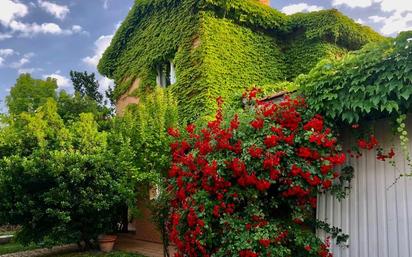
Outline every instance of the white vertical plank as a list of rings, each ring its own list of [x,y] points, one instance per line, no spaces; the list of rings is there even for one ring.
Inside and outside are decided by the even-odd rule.
[[[370,151],[364,153],[364,157],[358,160],[348,160],[355,169],[355,175],[351,184],[351,188],[348,198],[340,202],[331,196],[319,196],[317,215],[320,219],[327,221],[331,224],[342,228],[344,232],[350,234],[349,249],[342,249],[334,245],[333,251],[336,257],[412,257],[412,177],[402,177],[395,185],[391,185],[401,173],[407,173],[411,171],[401,153],[398,140],[395,141],[387,121],[381,121],[376,126],[376,132],[384,149],[389,150],[395,143],[396,161],[396,168],[390,165],[388,161],[384,162],[376,160],[376,153]],[[412,135],[412,118],[410,117],[408,124],[409,134]],[[346,144],[354,139],[345,137]],[[319,231],[318,235],[327,236]],[[412,150],[412,141],[409,146]]]

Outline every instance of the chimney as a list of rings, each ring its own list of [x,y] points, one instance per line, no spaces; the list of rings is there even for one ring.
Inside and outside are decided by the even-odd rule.
[[[259,0],[260,3],[265,5],[270,6],[270,0]]]

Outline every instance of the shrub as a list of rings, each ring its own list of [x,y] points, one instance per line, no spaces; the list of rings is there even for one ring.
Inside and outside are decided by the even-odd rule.
[[[253,102],[245,111],[234,115],[229,119],[224,119],[222,109],[218,110],[215,119],[197,131],[193,125],[187,126],[186,131],[182,132],[176,129],[170,129],[169,133],[177,140],[171,144],[173,162],[168,174],[170,183],[168,190],[173,196],[169,221],[170,240],[178,247],[178,256],[239,256],[243,257],[264,256],[330,256],[328,242],[323,242],[315,235],[315,213],[317,194],[330,190],[340,174],[334,171],[334,167],[343,163],[346,159],[331,130],[327,127],[323,118],[308,111],[304,99],[298,98],[287,98],[279,104],[254,101],[257,90],[252,90],[247,97]]]
[[[39,242],[50,244],[85,241],[87,246],[91,247],[91,240],[96,238],[98,234],[115,231],[121,208],[129,199],[134,199],[133,194],[134,184],[131,179],[127,165],[129,161],[125,149],[121,151],[113,151],[108,142],[109,132],[100,132],[92,114],[81,114],[79,121],[65,124],[57,113],[57,105],[52,99],[32,114],[26,112],[13,118],[17,122],[10,122],[2,129],[14,132],[13,136],[16,140],[12,141],[1,139],[0,149],[2,153],[9,153],[2,156],[0,170],[0,222],[22,225],[17,237],[22,243]],[[10,143],[13,147],[13,152],[2,150],[10,148]],[[116,143],[121,145],[120,141]]]

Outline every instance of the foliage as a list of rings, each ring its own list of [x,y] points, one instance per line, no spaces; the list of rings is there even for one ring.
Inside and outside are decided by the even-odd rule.
[[[108,107],[88,97],[83,97],[78,93],[70,94],[62,90],[58,95],[56,100],[58,108],[58,113],[64,121],[74,121],[79,119],[81,113],[92,113],[101,124],[107,117],[111,116],[112,112]]]
[[[331,59],[320,62],[309,74],[300,77],[295,81],[301,86],[301,92],[307,97],[309,105],[317,112],[321,112],[329,118],[348,124],[384,117],[397,116],[401,113],[405,113],[411,110],[412,82],[412,37],[411,32],[403,32],[398,38],[368,45],[360,51],[347,55],[341,60]]]
[[[56,96],[57,82],[53,79],[49,78],[45,81],[32,78],[30,74],[21,74],[17,80],[15,85],[11,88],[10,93],[6,98],[6,103],[10,114],[19,114],[23,112],[32,112],[42,105],[46,102],[48,98],[53,98]]]
[[[97,103],[101,105],[103,104],[103,95],[98,91],[99,89],[99,83],[96,79],[94,73],[88,74],[87,70],[83,72],[74,71],[70,71],[70,75],[73,85],[75,92],[79,93],[81,97],[88,97],[93,100]]]
[[[310,42],[312,40],[318,41],[321,39],[329,43],[334,43],[348,50],[355,50],[359,49],[364,45],[368,43],[382,41],[383,37],[378,33],[374,31],[369,27],[356,23],[350,18],[342,14],[336,9],[329,10],[322,10],[317,12],[303,13],[297,13],[290,16],[288,25],[292,31],[296,31],[303,30],[303,37]]]
[[[210,13],[206,13],[202,16],[199,36],[202,44],[196,50],[196,54],[201,56],[200,66],[196,68],[201,71],[200,77],[196,81],[191,77],[193,73],[179,72],[180,69],[194,69],[189,67],[191,61],[183,61],[189,57],[186,53],[176,55],[177,81],[171,88],[179,100],[180,108],[186,117],[193,119],[203,115],[212,113],[216,108],[215,99],[222,94],[229,104],[234,102],[234,97],[252,84],[259,86],[275,83],[283,79],[283,58],[277,41],[273,38],[260,33],[256,33],[249,29],[240,26],[227,19],[219,19],[214,17]],[[191,97],[180,92],[190,92]]]
[[[127,144],[130,150],[129,155],[133,161],[130,166],[134,170],[135,180],[141,184],[144,184],[143,188],[147,190],[147,185],[157,185],[162,193],[160,197],[149,205],[153,211],[153,218],[155,223],[163,235],[166,235],[165,226],[165,220],[167,219],[168,207],[162,200],[168,198],[161,188],[163,184],[163,179],[166,175],[171,159],[170,154],[169,144],[171,140],[167,133],[168,128],[178,126],[179,118],[177,108],[177,103],[170,91],[158,87],[151,93],[141,98],[138,106],[130,106],[123,116],[115,118],[113,129],[115,137],[128,139],[121,147]],[[167,237],[163,236],[165,251],[168,244]]]
[[[135,183],[131,178],[130,171],[127,166],[131,161],[126,148],[116,151],[109,143],[108,132],[100,132],[97,123],[92,114],[81,114],[79,120],[66,124],[57,111],[57,105],[54,100],[50,99],[34,113],[25,113],[9,118],[4,118],[0,142],[1,162],[0,171],[0,223],[13,224],[18,224],[22,226],[17,236],[18,240],[23,243],[40,242],[51,244],[85,241],[89,247],[91,239],[95,239],[98,234],[115,230],[118,222],[121,208],[127,201],[134,202],[134,195],[133,191]],[[113,145],[123,145],[123,141],[115,141]],[[10,140],[8,132],[12,132]]]
[[[123,138],[130,147],[130,157],[133,161],[134,174],[139,174],[138,181],[144,181],[155,182],[166,172],[170,161],[169,152],[169,144],[170,140],[167,133],[167,128],[177,126],[178,120],[177,104],[171,93],[160,88],[156,88],[153,92],[140,99],[139,105],[131,106],[122,117],[116,117],[112,129],[114,132],[114,137]]]
[[[355,23],[335,10],[303,15],[287,16],[254,0],[203,0],[199,1],[189,0],[138,0],[132,9],[113,39],[112,43],[104,54],[98,66],[100,72],[116,81],[113,97],[117,99],[128,90],[135,81],[139,81],[138,95],[144,95],[156,86],[157,65],[171,59],[176,67],[177,83],[172,86],[172,90],[178,100],[181,116],[193,120],[200,116],[211,114],[217,108],[213,100],[219,95],[223,96],[227,104],[235,103],[233,96],[242,92],[252,84],[263,86],[293,79],[299,74],[307,72],[322,58],[346,54],[347,50],[359,49],[363,45],[369,42],[382,40],[382,37],[370,29]],[[318,26],[326,21],[329,26]]]
[[[318,62],[325,58],[331,58],[340,59],[349,52],[344,48],[332,43],[324,42],[318,40],[306,39],[302,34],[301,36],[289,41],[288,47],[285,48],[285,61],[288,67],[285,75],[288,80],[292,80],[301,74],[305,74],[309,72]]]
[[[197,15],[193,15],[195,7],[189,1],[173,0],[162,1],[158,0],[154,1],[140,0],[132,9],[126,19],[122,24],[115,36],[109,48],[105,53],[98,66],[100,73],[104,74],[115,79],[117,84],[114,93],[116,99],[126,91],[137,77],[143,80],[141,87],[146,89],[155,87],[156,65],[165,61],[173,58],[181,42],[193,37],[194,31],[198,25],[196,19]]]
[[[156,226],[161,235],[164,255],[166,257],[170,257],[169,245],[170,247],[170,242],[167,223],[169,218],[170,212],[170,206],[171,194],[164,188],[167,183],[167,179],[163,178],[160,182],[158,186],[159,192],[160,192],[156,199],[151,202],[150,207],[152,218],[152,220]]]
[[[279,104],[253,101],[258,91],[253,90],[248,94],[252,103],[246,111],[224,119],[222,110],[218,109],[215,120],[209,122],[207,126],[197,129],[192,125],[187,126],[185,134],[173,128],[168,132],[177,140],[171,144],[173,161],[169,173],[169,190],[173,197],[171,202],[172,210],[169,222],[170,239],[176,244],[179,253],[175,256],[331,256],[328,251],[328,243],[323,243],[317,238],[313,228],[317,195],[330,190],[333,184],[338,182],[339,173],[332,169],[346,160],[332,132],[327,126],[321,116],[308,111],[304,100],[300,98],[293,99],[287,98]]]
[[[102,101],[100,93],[96,91],[98,86],[97,81],[93,80],[95,85],[89,86],[87,90],[84,82],[82,82],[82,76],[87,76],[88,79],[94,79],[94,74],[89,75],[81,73],[82,74],[73,73],[78,84],[79,90],[82,92],[75,92],[74,94],[70,94],[63,90],[58,92],[58,88],[55,79],[49,78],[45,80],[35,79],[28,74],[22,74],[17,80],[15,85],[11,88],[10,93],[6,98],[6,103],[8,108],[8,112],[12,115],[18,115],[24,112],[33,112],[45,103],[50,98],[58,102],[58,112],[61,118],[65,121],[74,121],[79,119],[81,113],[93,113],[101,122],[111,115],[111,111]],[[90,97],[87,94],[95,95],[94,98]]]

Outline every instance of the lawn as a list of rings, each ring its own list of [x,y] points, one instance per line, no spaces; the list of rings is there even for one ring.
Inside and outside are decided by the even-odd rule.
[[[16,242],[9,242],[11,243],[4,244],[0,244],[0,255],[17,252],[29,250],[39,248],[34,245],[32,245],[24,246]]]
[[[15,234],[15,231],[0,231],[0,236],[5,235],[11,235]]]
[[[84,253],[76,253],[66,254],[54,255],[51,257],[97,257],[95,256],[104,257],[144,257],[144,256],[136,254],[120,252],[115,252],[104,254],[106,253],[96,252],[88,252]]]

